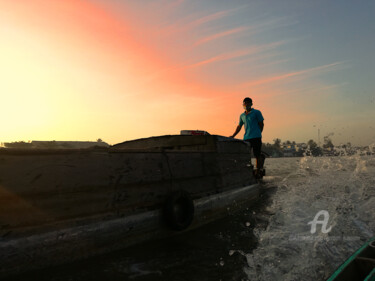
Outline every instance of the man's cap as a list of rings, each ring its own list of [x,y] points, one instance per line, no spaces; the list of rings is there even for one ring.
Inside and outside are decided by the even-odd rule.
[[[243,101],[243,103],[249,102],[252,103],[252,99],[248,97],[246,97]]]

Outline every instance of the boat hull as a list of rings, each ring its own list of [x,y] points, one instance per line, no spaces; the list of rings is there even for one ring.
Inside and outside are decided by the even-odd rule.
[[[78,260],[120,249],[145,241],[153,239],[163,238],[182,233],[171,230],[165,223],[162,211],[159,209],[115,219],[67,228],[59,230],[41,233],[15,239],[0,243],[1,274],[4,276],[21,273],[30,270],[41,269],[47,266],[53,266]],[[249,207],[259,197],[259,186],[256,184],[233,191],[228,191],[217,195],[213,195],[200,199],[194,200],[195,210],[195,216],[192,224],[186,231],[193,229],[222,217],[245,206]]]
[[[194,216],[191,224],[184,232],[224,216],[228,213],[227,208],[236,209],[244,205],[248,206],[258,198],[259,187],[252,173],[249,148],[246,143],[218,136],[165,136],[123,143],[109,148],[98,148],[79,150],[0,150],[0,277],[72,261],[123,248],[146,240],[165,237],[179,233],[171,229],[164,219],[163,208],[169,195],[177,191],[183,191],[189,194],[194,206]]]

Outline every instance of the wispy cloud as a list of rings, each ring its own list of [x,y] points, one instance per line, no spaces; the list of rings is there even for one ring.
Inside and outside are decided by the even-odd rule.
[[[204,16],[193,21],[188,24],[189,27],[194,27],[199,26],[206,23],[217,20],[226,16],[239,9],[238,8],[234,8],[234,9],[225,10],[221,11],[208,15]]]
[[[212,57],[190,65],[186,66],[186,68],[191,68],[200,66],[212,63],[228,60],[236,58],[242,57],[259,53],[279,46],[285,44],[285,41],[280,41],[276,42],[273,42],[273,43],[256,46],[247,49],[234,51],[233,52],[225,53]]]
[[[157,1],[150,1],[148,4],[144,3],[147,8],[149,7],[155,11],[155,9],[162,7],[163,8],[161,12],[166,12],[164,11],[170,12],[174,9],[178,8],[187,0],[173,0],[175,1],[167,0],[161,0]]]
[[[263,54],[259,54],[258,56],[253,56],[239,61],[233,62],[236,64],[243,64],[253,62],[261,61],[265,60],[270,61],[268,60],[275,57],[279,57],[283,55],[284,55],[284,53],[279,51],[274,51],[272,52],[267,52]]]
[[[277,60],[262,64],[256,65],[257,70],[259,68],[271,66],[284,63],[292,61],[294,59],[280,59],[282,60]]]
[[[231,35],[239,33],[244,31],[250,29],[250,27],[240,27],[236,28],[228,30],[211,35],[203,38],[194,43],[194,46],[197,46],[208,42],[213,40],[225,37]]]
[[[270,98],[274,98],[278,96],[292,95],[295,94],[303,94],[312,93],[327,94],[327,90],[331,90],[336,88],[340,88],[345,86],[349,83],[345,82],[344,83],[334,84],[324,85],[318,84],[317,87],[315,82],[313,86],[309,85],[308,87],[299,88],[290,90],[284,90],[273,91],[269,93],[263,94],[262,92],[262,97],[265,98],[265,97]]]
[[[223,61],[227,60],[244,56],[248,55],[254,52],[256,50],[251,49],[249,50],[241,50],[233,52],[221,54],[217,56],[204,60],[188,66],[188,68],[191,68],[200,66],[216,62]]]
[[[160,33],[167,35],[173,35],[176,33],[185,32],[198,27],[204,24],[218,20],[228,16],[243,8],[244,7],[236,7],[236,8],[224,10],[205,15],[198,18],[192,19],[192,15],[190,15],[181,20],[170,25],[159,30]]]
[[[242,85],[243,87],[256,86],[263,84],[270,83],[277,81],[283,80],[298,76],[309,74],[313,74],[317,72],[325,70],[328,71],[336,70],[339,65],[342,65],[343,62],[337,62],[330,64],[321,66],[307,69],[299,71],[291,72],[279,75],[271,76],[259,79],[249,82],[245,83]]]
[[[167,7],[170,8],[175,8],[179,6],[185,2],[185,0],[176,0],[172,2],[168,1]]]
[[[259,23],[254,25],[253,28],[256,32],[262,32],[277,28],[282,28],[287,27],[298,24],[298,22],[296,21],[291,21],[288,19],[284,17],[280,17],[278,18],[274,18],[266,21],[260,22]]]
[[[252,31],[249,33],[254,34],[270,29],[284,27],[296,24],[296,22],[288,22],[284,19],[286,18],[276,18],[274,19],[268,20],[266,21],[251,25],[252,26],[242,26],[228,30],[225,30],[205,37],[201,39],[194,43],[194,47],[208,42],[213,40],[231,35],[239,33],[245,31]]]

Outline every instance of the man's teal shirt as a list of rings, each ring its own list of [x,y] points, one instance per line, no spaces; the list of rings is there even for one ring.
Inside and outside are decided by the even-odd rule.
[[[251,109],[251,110],[246,116],[245,112],[240,115],[239,125],[242,126],[243,124],[245,129],[244,140],[246,140],[256,138],[260,138],[262,137],[260,128],[258,122],[260,122],[264,120],[264,119],[260,111],[255,109]]]

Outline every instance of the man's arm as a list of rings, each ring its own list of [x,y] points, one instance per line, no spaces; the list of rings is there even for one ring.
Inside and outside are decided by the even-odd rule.
[[[238,125],[233,135],[229,137],[233,138],[239,133],[242,127],[242,125]]]
[[[261,132],[263,132],[264,124],[264,123],[265,122],[261,121],[259,122],[258,123],[258,124],[260,128]]]

